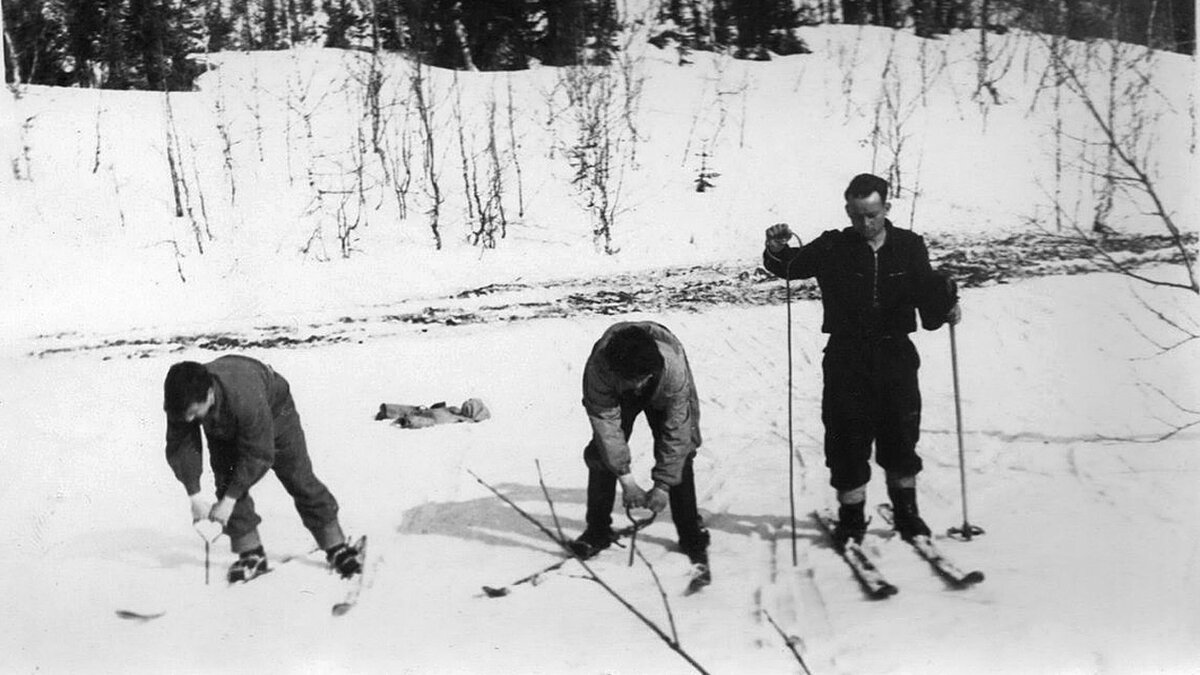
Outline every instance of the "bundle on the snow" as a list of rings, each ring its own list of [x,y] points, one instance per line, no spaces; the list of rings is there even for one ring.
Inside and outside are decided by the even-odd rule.
[[[469,398],[459,407],[448,406],[442,401],[429,406],[381,403],[375,420],[389,419],[402,428],[422,428],[442,424],[450,424],[466,422],[479,422],[490,418],[490,412],[481,399]]]

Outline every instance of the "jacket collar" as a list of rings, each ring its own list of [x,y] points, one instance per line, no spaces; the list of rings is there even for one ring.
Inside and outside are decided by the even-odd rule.
[[[214,376],[212,379],[212,388],[214,395],[214,402],[205,418],[205,422],[212,424],[219,424],[227,418],[227,396],[220,381]]]

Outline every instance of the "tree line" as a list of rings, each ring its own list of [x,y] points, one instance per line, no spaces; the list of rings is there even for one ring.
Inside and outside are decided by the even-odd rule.
[[[995,30],[1018,27],[1082,39],[1114,39],[1192,54],[1195,48],[1194,0],[660,0],[648,17],[622,16],[616,0],[2,0],[5,82],[122,89],[187,90],[201,68],[193,55],[219,51],[286,49],[298,45],[403,52],[433,66],[466,70],[520,70],[537,63],[554,66],[609,63],[619,49],[618,34],[632,22],[653,22],[650,40],[659,46],[673,45],[682,50],[729,51],[734,57],[757,59],[808,51],[796,31],[802,26],[837,22],[914,29],[917,35],[930,38],[959,29],[983,27]]]
[[[1188,54],[1195,54],[1195,0],[839,0],[845,22],[897,27],[910,23],[918,36],[929,37],[956,29],[985,27],[993,29],[1020,28],[1063,36],[1073,40],[1110,39]]]

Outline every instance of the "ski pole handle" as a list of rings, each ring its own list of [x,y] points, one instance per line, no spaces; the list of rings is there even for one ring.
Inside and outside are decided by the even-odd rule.
[[[652,523],[657,516],[657,512],[651,511],[649,516],[645,518],[639,519],[634,516],[631,508],[628,507],[625,509],[627,517],[631,523],[630,550],[628,566],[633,567],[636,545],[636,540],[638,531]]]
[[[223,527],[218,523],[211,521],[198,521],[193,522],[193,528],[204,542],[205,560],[205,585],[209,585],[210,581],[210,555],[211,543],[221,536],[223,532]]]

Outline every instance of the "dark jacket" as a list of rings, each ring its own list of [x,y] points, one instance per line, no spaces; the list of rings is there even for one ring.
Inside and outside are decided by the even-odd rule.
[[[248,357],[229,354],[204,365],[212,377],[215,401],[202,423],[168,420],[166,452],[167,460],[179,481],[183,483],[189,495],[199,492],[202,469],[200,437],[201,425],[210,446],[219,444],[232,448],[237,458],[223,495],[238,499],[272,467],[275,459],[277,434],[291,432],[298,422],[288,382],[268,365]]]
[[[927,248],[922,237],[908,230],[897,229],[888,221],[885,242],[876,252],[852,227],[827,231],[804,247],[783,249],[778,255],[764,250],[763,262],[767,270],[780,277],[791,279],[805,279],[816,277],[821,293],[824,313],[822,331],[838,337],[867,337],[883,335],[905,335],[916,330],[915,309],[920,311],[923,326],[931,331],[946,322],[946,315],[958,300],[953,281],[931,269]]]
[[[612,325],[595,344],[586,364],[583,379],[583,403],[593,430],[593,440],[608,468],[619,476],[630,472],[630,450],[621,425],[621,400],[630,397],[645,397],[646,408],[654,412],[651,422],[655,436],[654,452],[655,464],[651,474],[653,480],[672,487],[680,484],[685,461],[701,445],[698,396],[683,346],[668,329],[654,322],[622,322]],[[615,332],[630,325],[636,325],[648,331],[654,338],[664,361],[663,373],[650,383],[651,391],[637,392],[632,384],[610,370],[601,352]]]

